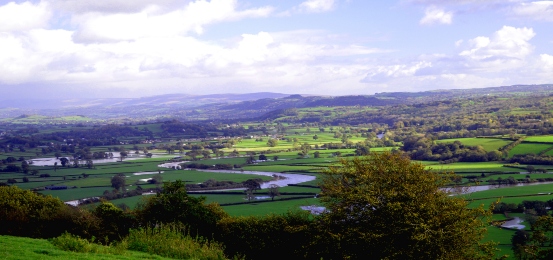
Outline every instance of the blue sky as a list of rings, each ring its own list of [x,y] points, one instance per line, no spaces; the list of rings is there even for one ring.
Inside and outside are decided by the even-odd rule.
[[[329,95],[366,94],[385,92],[491,87],[504,85],[553,83],[553,1],[499,0],[403,0],[391,1],[347,0],[133,0],[66,0],[0,1],[0,87],[6,97],[27,93],[42,97],[134,97],[173,93],[201,94],[224,93],[272,92]]]

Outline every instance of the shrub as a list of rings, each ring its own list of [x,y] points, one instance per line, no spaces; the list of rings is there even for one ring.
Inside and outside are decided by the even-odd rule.
[[[94,243],[94,238],[90,241],[87,240],[78,236],[76,236],[66,232],[60,236],[52,239],[50,241],[54,246],[62,250],[67,251],[83,253],[106,254],[114,254],[121,255],[126,253],[126,248],[119,245],[113,246],[104,246]]]
[[[0,187],[0,234],[18,236],[22,236],[38,238],[50,238],[59,236],[66,231],[81,235],[87,237],[91,237],[97,233],[99,227],[97,219],[89,213],[83,210],[71,207],[65,204],[60,200],[51,196],[45,196],[13,186],[7,187],[8,186]]]
[[[121,246],[130,250],[139,251],[171,258],[184,259],[204,259],[208,260],[217,259],[226,259],[223,252],[222,246],[215,242],[211,242],[199,237],[193,238],[187,234],[187,230],[183,225],[175,224],[169,224],[165,225],[161,225],[157,228],[150,227],[131,230],[128,237],[121,242]]]
[[[99,219],[101,228],[97,234],[101,241],[102,242],[107,244],[108,242],[121,239],[129,233],[129,229],[137,226],[136,219],[130,212],[125,212],[113,204],[108,202],[103,202],[93,210],[93,214]]]
[[[147,200],[144,204],[138,205],[136,212],[140,219],[143,225],[149,224],[155,224],[176,222],[180,222],[188,226],[189,230],[192,234],[211,238],[216,230],[216,223],[227,215],[218,204],[205,204],[205,197],[192,197],[187,195],[185,184],[179,180],[178,181],[165,183],[161,192]]]
[[[60,236],[52,239],[51,241],[53,245],[62,250],[67,251],[78,252],[85,253],[94,252],[93,245],[89,243],[86,239],[81,238],[77,236],[74,236],[68,233],[65,233]]]
[[[294,211],[286,214],[278,215],[274,214],[263,217],[250,216],[246,217],[231,217],[223,219],[218,223],[219,231],[217,234],[216,239],[224,244],[227,255],[243,255],[250,259],[261,259],[269,257],[276,259],[280,259],[293,258],[291,259],[303,258],[303,247],[309,240],[306,231],[309,224],[311,224],[310,215],[307,211]]]
[[[0,224],[0,234],[35,237],[48,237],[57,236],[63,232],[63,230],[59,232],[52,230],[52,224],[60,215],[65,204],[58,199],[50,196],[42,196],[27,190],[23,190],[14,186],[9,187],[0,187]]]

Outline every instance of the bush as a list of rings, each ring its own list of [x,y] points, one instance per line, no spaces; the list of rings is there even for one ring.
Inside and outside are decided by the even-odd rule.
[[[147,200],[144,204],[138,205],[136,212],[140,219],[143,226],[150,224],[158,224],[165,223],[180,222],[188,226],[189,230],[192,234],[210,238],[216,230],[216,223],[221,219],[228,216],[218,204],[205,204],[205,197],[196,197],[188,196],[185,185],[182,181],[178,180],[177,181],[164,183],[162,191]]]
[[[94,238],[91,242],[83,238],[67,233],[61,234],[61,236],[51,239],[51,243],[58,248],[62,250],[67,251],[83,253],[106,254],[125,254],[125,248],[120,247],[116,246],[116,247],[105,246],[99,245],[94,243]]]
[[[125,236],[129,233],[129,229],[137,227],[136,218],[128,212],[124,212],[124,211],[113,204],[108,202],[103,202],[93,210],[93,214],[99,219],[101,228],[98,232],[98,237],[101,238],[101,242],[106,243],[106,244],[111,241],[118,240]]]
[[[162,225],[157,228],[144,228],[131,230],[128,237],[121,242],[121,247],[127,248],[128,250],[139,251],[171,258],[184,259],[204,259],[208,260],[215,259],[226,259],[223,252],[222,246],[217,243],[208,241],[198,237],[194,239],[187,234],[187,230],[183,225],[175,224]]]
[[[32,237],[35,238],[50,238],[59,236],[67,231],[87,237],[91,237],[98,233],[99,227],[99,221],[92,215],[86,211],[66,205],[61,200],[49,196],[45,196],[13,186],[0,187],[0,234],[7,235]]]
[[[307,227],[311,224],[310,215],[307,211],[296,211],[281,215],[270,215],[263,217],[247,216],[249,217],[231,217],[223,219],[218,224],[219,231],[217,234],[216,239],[224,244],[227,255],[243,255],[250,259],[261,259],[269,257],[276,259],[283,259],[290,258],[294,259],[303,258],[303,248],[310,239],[307,235]]]
[[[52,229],[52,225],[60,215],[63,209],[66,205],[58,199],[50,196],[42,196],[27,190],[23,190],[13,186],[9,187],[0,187],[0,224],[0,234],[34,237],[51,237],[60,235],[64,230],[57,232]]]
[[[86,253],[92,252],[96,253],[92,244],[85,239],[81,238],[77,236],[74,236],[68,233],[65,233],[60,236],[52,239],[51,241],[53,245],[62,250],[67,251]]]

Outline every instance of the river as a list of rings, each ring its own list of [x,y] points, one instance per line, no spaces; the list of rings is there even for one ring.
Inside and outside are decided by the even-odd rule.
[[[463,194],[468,194],[481,191],[496,189],[513,187],[522,186],[545,185],[543,184],[553,184],[553,182],[549,181],[547,182],[538,182],[524,183],[520,183],[512,185],[483,185],[464,187],[465,186],[460,187],[448,188],[442,188],[442,190],[451,192],[453,196],[454,195]]]
[[[61,167],[61,161],[55,157],[53,158],[41,158],[31,159],[33,165],[38,166],[53,166],[57,162],[59,167]],[[94,164],[98,164],[118,162],[120,161],[120,152],[113,152],[113,158],[99,159],[94,159],[92,160]],[[133,160],[147,158],[144,154],[139,154],[129,153],[124,159],[124,161],[129,160]],[[170,155],[164,154],[155,154],[151,157],[155,158],[164,157],[170,157]],[[63,156],[59,158],[63,158],[64,157],[70,160],[69,161],[68,164],[73,164],[73,156]],[[79,160],[79,163],[83,163],[87,160]]]

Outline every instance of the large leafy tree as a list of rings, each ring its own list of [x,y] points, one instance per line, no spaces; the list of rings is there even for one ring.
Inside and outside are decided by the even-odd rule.
[[[179,222],[188,226],[191,235],[199,235],[208,238],[212,237],[216,230],[216,222],[228,216],[217,203],[205,204],[205,197],[197,197],[189,196],[186,191],[185,183],[178,179],[177,181],[164,183],[162,190],[152,197],[151,197],[142,204],[138,206],[137,214],[142,220],[143,224],[149,223],[154,225],[165,223]]]
[[[116,189],[117,190],[122,189],[125,187],[126,183],[125,175],[120,173],[113,177],[112,177],[111,181],[112,187]]]
[[[321,186],[322,190],[321,199],[329,211],[321,215],[315,237],[308,253],[313,257],[320,256],[327,258],[372,259],[491,259],[494,255],[494,243],[480,243],[486,231],[487,219],[491,214],[490,210],[480,208],[467,208],[468,202],[462,198],[451,196],[440,188],[450,180],[450,174],[429,171],[421,164],[413,163],[406,157],[397,153],[373,153],[366,157],[358,157],[350,160],[342,159],[340,166],[332,167],[325,171]]]

